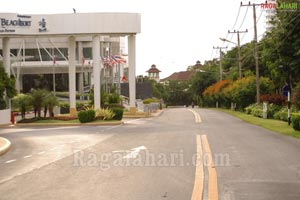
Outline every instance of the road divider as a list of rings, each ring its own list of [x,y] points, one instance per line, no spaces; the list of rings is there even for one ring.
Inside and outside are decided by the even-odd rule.
[[[204,177],[203,162],[203,154],[201,140],[200,135],[198,135],[196,136],[197,146],[197,155],[196,162],[195,179],[194,186],[191,200],[202,200],[203,192]]]
[[[201,138],[205,155],[207,168],[208,168],[208,199],[211,200],[218,200],[218,190],[217,179],[217,175],[215,167],[213,160],[211,151],[209,143],[206,135],[201,135]]]
[[[187,109],[190,111],[194,114],[195,119],[195,123],[201,123],[202,121],[200,115],[195,111],[191,109]]]

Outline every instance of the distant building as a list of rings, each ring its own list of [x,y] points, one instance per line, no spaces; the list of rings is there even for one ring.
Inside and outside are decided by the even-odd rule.
[[[145,72],[148,72],[148,76],[150,80],[155,80],[157,82],[161,81],[160,80],[159,73],[161,72],[157,67],[156,69],[156,65],[154,63],[149,70]]]
[[[187,71],[201,71],[201,70],[203,66],[200,61],[196,61],[196,64],[194,65],[192,65],[187,68]]]
[[[177,81],[182,82],[187,81],[191,79],[195,72],[193,71],[182,71],[180,72],[174,72],[173,74],[166,78],[160,80],[161,83],[167,84],[167,82],[172,81]]]
[[[267,32],[271,31],[274,27],[274,23],[273,25],[272,22],[276,16],[276,8],[272,8],[274,9],[266,9],[265,11],[266,13],[265,17],[266,17],[265,21],[266,19],[266,30]],[[275,4],[276,6],[276,0],[267,0],[266,3],[266,4],[270,5],[274,5]]]

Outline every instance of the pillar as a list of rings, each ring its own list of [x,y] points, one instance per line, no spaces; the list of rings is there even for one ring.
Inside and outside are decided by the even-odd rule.
[[[3,48],[3,63],[5,70],[8,75],[9,77],[11,73],[10,72],[10,64],[11,66],[10,59],[10,39],[8,37],[4,37],[6,38],[3,38],[2,42]],[[9,99],[6,96],[5,99],[7,104],[7,108],[11,109],[11,104]]]
[[[101,93],[100,74],[100,39],[99,35],[95,35],[93,36],[92,47],[93,61],[93,65],[94,89],[94,109],[98,109],[101,108]]]
[[[78,42],[78,58],[79,62],[81,65],[81,72],[79,72],[78,79],[79,79],[78,82],[78,90],[81,95],[83,95],[84,89],[83,77],[84,75],[84,65],[83,60],[84,56],[83,55],[83,51],[82,42]]]
[[[75,38],[74,36],[70,36],[68,39],[68,48],[69,66],[69,93],[70,111],[70,116],[75,116],[77,115],[76,110],[76,67],[75,63],[76,57],[76,43]]]
[[[10,39],[6,37],[5,38],[4,37],[2,41],[3,47],[3,64],[6,72],[10,77],[10,41],[9,43]]]
[[[129,87],[130,109],[130,113],[134,114],[135,112],[136,114],[136,37],[135,35],[132,35],[128,36],[128,54],[129,72]]]

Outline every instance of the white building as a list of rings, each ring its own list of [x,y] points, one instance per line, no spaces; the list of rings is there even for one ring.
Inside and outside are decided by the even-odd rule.
[[[30,76],[35,74],[52,75],[55,87],[49,88],[54,91],[58,87],[55,83],[58,77],[67,82],[70,96],[70,115],[76,115],[76,84],[78,91],[82,92],[84,86],[93,83],[95,108],[100,108],[100,86],[105,80],[110,79],[114,82],[122,76],[123,71],[116,67],[105,71],[105,64],[101,61],[101,57],[113,55],[119,55],[125,51],[124,41],[125,37],[128,41],[128,58],[130,94],[130,103],[131,111],[135,113],[135,63],[136,39],[135,35],[141,31],[141,19],[140,14],[134,13],[85,13],[63,14],[41,15],[23,15],[11,13],[0,13],[0,59],[2,60],[7,73],[15,75],[17,82],[17,87],[19,91],[26,89],[23,83],[26,78],[31,82]]]

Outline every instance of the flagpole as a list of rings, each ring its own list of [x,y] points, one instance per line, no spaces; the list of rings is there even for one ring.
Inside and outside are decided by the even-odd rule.
[[[56,95],[56,89],[55,84],[56,86],[55,79],[55,70],[56,58],[54,54],[53,59],[53,92],[55,97]]]

